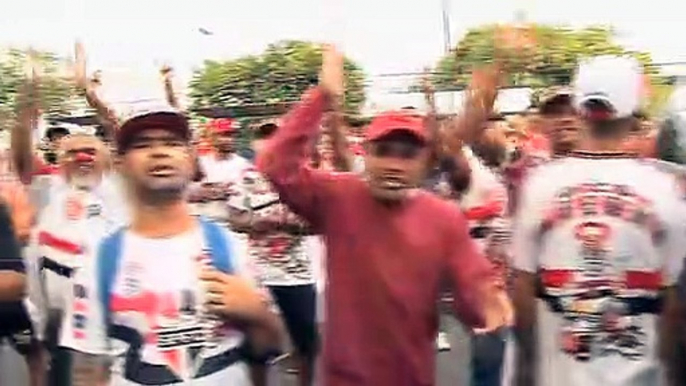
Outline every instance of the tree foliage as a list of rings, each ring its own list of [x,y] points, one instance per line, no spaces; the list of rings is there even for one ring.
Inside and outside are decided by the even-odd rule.
[[[545,25],[532,25],[530,31],[535,45],[533,49],[520,52],[510,56],[511,66],[509,83],[512,85],[536,87],[569,84],[580,59],[600,55],[615,55],[626,54],[634,56],[644,65],[650,75],[656,75],[656,69],[651,67],[652,61],[648,53],[627,50],[613,40],[615,32],[610,28],[595,26],[577,30],[564,27]],[[444,89],[464,87],[468,82],[472,69],[477,65],[493,61],[495,54],[495,34],[497,26],[487,25],[470,30],[455,47],[454,51],[441,59],[436,66],[434,81],[437,86]]]
[[[68,112],[76,92],[72,82],[65,77],[66,62],[55,54],[48,52],[40,52],[32,51],[33,59],[39,63],[40,71],[39,103],[42,111],[49,116],[62,114]],[[5,129],[12,124],[17,101],[17,96],[22,84],[25,80],[29,51],[15,48],[6,51],[0,59],[0,128]]]
[[[240,106],[254,104],[267,104],[297,100],[307,88],[317,83],[321,62],[321,50],[319,45],[309,42],[289,40],[270,44],[265,51],[259,55],[251,55],[224,62],[206,61],[202,69],[196,72],[190,85],[193,108]],[[364,74],[361,68],[350,59],[345,59],[346,85],[345,105],[347,111],[357,111],[364,101]]]

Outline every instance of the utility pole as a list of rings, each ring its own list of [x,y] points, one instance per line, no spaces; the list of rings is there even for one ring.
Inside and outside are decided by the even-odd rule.
[[[442,4],[442,17],[443,25],[444,51],[447,55],[452,49],[451,27],[450,25],[450,0],[441,0]]]
[[[441,0],[442,21],[443,27],[444,53],[446,56],[452,52],[453,47],[452,43],[450,19],[450,0]],[[455,104],[455,91],[449,91],[450,109],[456,109]]]

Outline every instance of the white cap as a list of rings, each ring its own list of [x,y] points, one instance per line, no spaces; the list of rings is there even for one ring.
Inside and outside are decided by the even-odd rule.
[[[182,114],[179,111],[168,104],[154,99],[145,100],[124,104],[118,107],[118,111],[117,111],[120,121],[123,124],[132,119],[148,115],[160,113]]]
[[[134,135],[139,130],[145,126],[152,124],[158,128],[163,128],[176,133],[185,139],[190,140],[192,136],[188,120],[184,114],[167,104],[163,103],[151,102],[146,101],[128,105],[126,109],[120,109],[121,125],[117,131],[115,139],[120,152],[125,151]]]
[[[582,61],[579,65],[574,83],[575,105],[581,110],[588,101],[598,101],[604,103],[614,111],[614,116],[618,118],[630,116],[641,107],[643,92],[643,74],[640,63],[633,58],[625,56],[599,56]]]

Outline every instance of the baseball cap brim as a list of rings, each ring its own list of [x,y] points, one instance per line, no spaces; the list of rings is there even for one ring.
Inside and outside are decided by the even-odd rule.
[[[125,122],[119,129],[116,136],[117,148],[120,153],[126,152],[138,133],[145,130],[157,129],[169,131],[177,135],[187,141],[191,140],[192,135],[187,117],[182,113],[167,111],[159,111],[133,117]]]
[[[367,136],[367,141],[378,141],[388,137],[393,134],[404,133],[409,134],[425,144],[428,140],[427,136],[411,128],[401,127],[390,127],[377,132],[372,136]]]
[[[425,143],[430,140],[428,132],[424,126],[424,122],[422,116],[413,115],[409,115],[405,113],[387,113],[378,116],[372,120],[366,131],[366,141],[377,141],[392,134],[400,132],[406,132]]]

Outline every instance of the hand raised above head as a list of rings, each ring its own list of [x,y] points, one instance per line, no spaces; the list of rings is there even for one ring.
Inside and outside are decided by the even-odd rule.
[[[323,48],[322,68],[320,73],[319,84],[329,94],[334,97],[342,97],[345,90],[344,79],[344,56],[332,45],[327,44]]]

